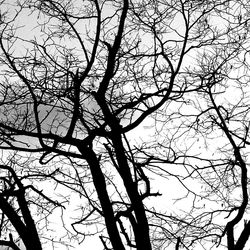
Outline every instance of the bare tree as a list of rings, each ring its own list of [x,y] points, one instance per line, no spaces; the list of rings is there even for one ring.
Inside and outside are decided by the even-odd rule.
[[[36,206],[37,208],[42,214],[39,219],[40,220],[53,210],[53,207],[62,206],[62,205],[52,200],[41,191],[37,189],[35,185],[32,185],[32,180],[34,176],[39,180],[39,176],[31,172],[28,164],[31,164],[30,160],[25,159],[22,155],[22,159],[16,154],[12,154],[0,165],[1,171],[1,178],[0,176],[1,183],[0,206],[1,212],[0,235],[5,240],[0,240],[0,245],[10,247],[15,250],[22,249],[22,244],[28,249],[42,249],[40,237],[36,223],[33,218],[36,209],[31,210],[30,206]]]
[[[63,218],[58,218],[55,222],[54,214],[59,212],[62,213],[71,211],[66,209],[66,205],[70,205],[71,191],[73,190],[75,194],[83,194],[79,192],[76,184],[80,176],[86,178],[76,167],[76,163],[71,162],[72,172],[68,167],[67,162],[55,163],[46,166],[38,164],[37,160],[37,156],[23,153],[14,152],[8,154],[7,158],[3,154],[1,160],[1,174],[0,178],[1,182],[1,203],[0,208],[1,214],[0,233],[2,240],[0,240],[0,245],[11,247],[11,249],[35,249],[40,249],[50,247],[55,248],[59,245],[64,246],[68,249],[72,247],[74,240],[81,241],[80,236],[76,239],[67,227],[63,228],[58,232],[54,225],[56,223],[65,224]],[[57,192],[59,189],[63,194]]]
[[[1,177],[2,190],[0,198],[1,218],[1,235],[5,235],[5,230],[10,230],[10,223],[14,227],[26,246],[26,249],[31,249],[35,247],[42,250],[41,245],[35,225],[28,207],[28,202],[25,197],[26,188],[16,174],[13,168],[9,166],[5,165],[1,165],[1,172],[4,173]],[[9,239],[3,240],[0,241],[0,244],[11,247],[16,250],[20,249],[17,243],[14,242],[13,238],[12,233],[9,233]],[[19,204],[17,209],[15,203]]]
[[[248,185],[249,181],[247,172],[248,158],[249,104],[249,89],[248,85],[249,75],[248,55],[249,51],[249,42],[248,25],[249,19],[248,10],[249,6],[242,2],[224,2],[225,9],[220,7],[221,0],[216,7],[202,4],[200,28],[196,33],[190,32],[188,42],[193,40],[190,34],[194,34],[196,42],[201,38],[195,58],[194,65],[187,65],[181,74],[184,81],[189,83],[193,88],[198,87],[194,93],[187,88],[184,97],[184,101],[176,105],[175,109],[169,105],[167,108],[158,112],[158,119],[164,123],[160,131],[159,138],[155,146],[157,150],[151,154],[148,149],[145,155],[151,155],[153,161],[167,163],[165,152],[159,150],[159,145],[167,150],[170,144],[173,149],[175,162],[181,166],[182,170],[177,176],[176,169],[169,168],[169,170],[164,169],[167,176],[174,176],[187,191],[185,197],[178,199],[181,201],[185,198],[193,201],[190,210],[185,214],[174,218],[178,223],[177,232],[181,234],[180,242],[188,248],[193,248],[198,241],[205,243],[209,237],[210,244],[203,246],[205,250],[214,243],[214,247],[223,245],[228,249],[244,249],[249,237],[249,202]],[[166,235],[166,224],[160,226],[161,234]],[[161,215],[167,224],[172,217]],[[192,186],[192,179],[196,184],[199,179],[201,184]],[[206,15],[216,10],[218,15]],[[198,20],[194,13],[189,20],[193,17]],[[202,32],[206,33],[205,37],[201,36]],[[160,139],[164,133],[166,138]],[[225,234],[227,241],[223,241]],[[192,44],[190,49],[194,49]]]
[[[97,224],[96,230],[105,249],[122,249],[132,248],[144,250],[159,249],[168,246],[178,248],[194,249],[196,243],[208,249],[219,244],[225,245],[230,249],[243,249],[248,238],[249,221],[245,221],[245,225],[238,238],[234,240],[235,227],[247,218],[248,202],[247,156],[243,152],[248,143],[248,112],[247,91],[242,87],[248,80],[248,32],[249,7],[247,1],[128,1],[86,1],[24,0],[11,4],[2,0],[0,48],[1,52],[0,60],[1,66],[0,146],[3,151],[12,150],[38,155],[37,161],[44,166],[61,161],[69,171],[56,170],[42,177],[51,179],[83,197],[85,206],[81,205],[81,214],[72,225],[78,236],[88,234],[80,226]],[[186,192],[186,197],[181,197],[180,202],[191,200],[190,210],[172,212],[167,208],[163,211],[158,209],[156,202],[160,195],[158,187],[154,185],[153,177],[168,182],[168,178],[177,180]],[[148,123],[155,133],[153,137],[135,141],[132,137]],[[225,101],[223,96],[231,86],[240,91],[241,99],[236,102]],[[216,146],[211,145],[218,137],[224,144]],[[227,214],[228,220],[216,221],[217,216],[222,217]],[[229,195],[234,190],[236,195],[240,189],[241,198]],[[199,153],[197,139],[203,150]],[[228,239],[226,244],[223,240],[225,234]],[[16,173],[10,169],[13,179]],[[17,227],[13,225],[24,242]],[[195,189],[190,185],[195,182]]]

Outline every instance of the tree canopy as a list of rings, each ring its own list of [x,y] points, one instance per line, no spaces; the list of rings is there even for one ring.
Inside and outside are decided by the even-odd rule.
[[[173,0],[166,1],[132,0],[115,1],[103,0],[1,0],[0,27],[0,147],[1,151],[0,198],[0,244],[18,250],[24,245],[27,250],[74,248],[74,242],[84,245],[84,239],[98,236],[103,249],[123,250],[128,249],[146,250],[159,249],[215,249],[242,250],[247,247],[250,232],[249,207],[249,186],[248,169],[249,163],[250,91],[249,84],[250,6],[247,0],[215,0],[195,1]]]

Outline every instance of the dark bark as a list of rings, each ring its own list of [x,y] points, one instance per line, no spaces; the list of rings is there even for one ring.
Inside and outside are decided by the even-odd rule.
[[[250,221],[249,221],[245,223],[243,231],[242,231],[240,236],[235,245],[235,249],[238,250],[243,250],[246,243],[250,235]]]
[[[29,212],[25,212],[23,216],[24,221],[28,224],[24,224],[21,219],[16,212],[10,205],[6,200],[6,199],[1,196],[0,197],[0,208],[3,212],[8,218],[20,236],[27,250],[32,250],[36,249],[38,250],[42,250],[41,244],[36,230],[34,225],[34,221],[32,220]]]
[[[25,188],[13,169],[10,167],[5,165],[1,165],[1,169],[5,169],[10,172],[18,188],[17,190],[3,190],[2,194],[0,194],[0,208],[10,221],[20,236],[27,250],[38,249],[36,250],[41,250],[42,248],[38,233],[35,224],[28,206],[28,202],[25,198]],[[21,215],[18,215],[16,209],[11,206],[8,200],[10,196],[16,197],[19,208],[21,212]],[[12,235],[11,237],[13,242]]]
[[[124,246],[121,239],[118,229],[112,206],[107,190],[107,188],[104,176],[101,169],[98,159],[92,149],[88,148],[80,148],[79,146],[79,149],[82,154],[87,155],[86,159],[89,165],[93,180],[94,185],[102,208],[104,218],[108,234],[109,234],[111,244],[112,244],[114,250],[125,250]]]
[[[139,194],[138,189],[137,183],[133,180],[127,160],[125,153],[125,149],[122,143],[122,139],[120,134],[114,132],[114,136],[112,138],[113,145],[115,152],[117,160],[118,166],[118,170],[122,179],[123,179],[124,185],[131,201],[131,206],[135,214],[136,219],[136,223],[133,229],[135,237],[136,247],[139,250],[152,250],[150,240],[148,220],[147,219],[146,214],[141,195]]]

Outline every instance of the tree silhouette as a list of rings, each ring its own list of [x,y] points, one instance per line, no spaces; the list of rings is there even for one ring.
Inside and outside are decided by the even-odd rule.
[[[36,204],[34,209],[62,207],[64,202],[57,202],[56,196],[50,197],[36,187],[41,179],[45,182],[50,180],[66,189],[72,195],[79,194],[78,214],[73,223],[71,239],[94,234],[98,235],[105,249],[133,249],[144,250],[172,248],[179,249],[214,248],[218,246],[230,249],[244,249],[249,236],[248,205],[248,169],[249,121],[248,113],[249,107],[248,87],[249,73],[248,65],[249,43],[249,5],[247,1],[184,1],[180,0],[168,1],[104,1],[93,0],[85,1],[27,0],[17,1],[12,4],[3,0],[1,6],[0,62],[1,66],[0,105],[0,147],[5,155],[12,151],[19,155],[30,153],[33,162],[29,167],[17,160],[18,170],[8,164],[3,164],[2,168],[12,178],[3,177],[5,185],[1,193],[2,204],[11,205],[11,201],[5,192],[22,190],[20,198],[12,193],[11,197],[17,199],[10,210],[1,205],[2,214],[28,249],[35,244],[41,248],[43,231],[36,228],[32,218],[32,208],[25,194],[30,194],[29,187],[46,203]],[[164,202],[165,190],[177,189],[175,205],[168,201],[163,210],[157,202]],[[35,235],[26,240],[26,236],[17,224],[16,215],[27,230]],[[23,179],[32,179],[33,183],[27,186],[21,183]],[[7,242],[0,241],[3,245],[15,243],[12,235]],[[6,236],[9,230],[7,224],[3,224],[2,230]],[[28,170],[25,176],[19,173],[20,169]],[[68,196],[62,192],[62,196],[67,200]],[[163,188],[157,187],[161,181]],[[96,229],[90,232],[91,225]],[[48,215],[42,221],[48,221]]]

